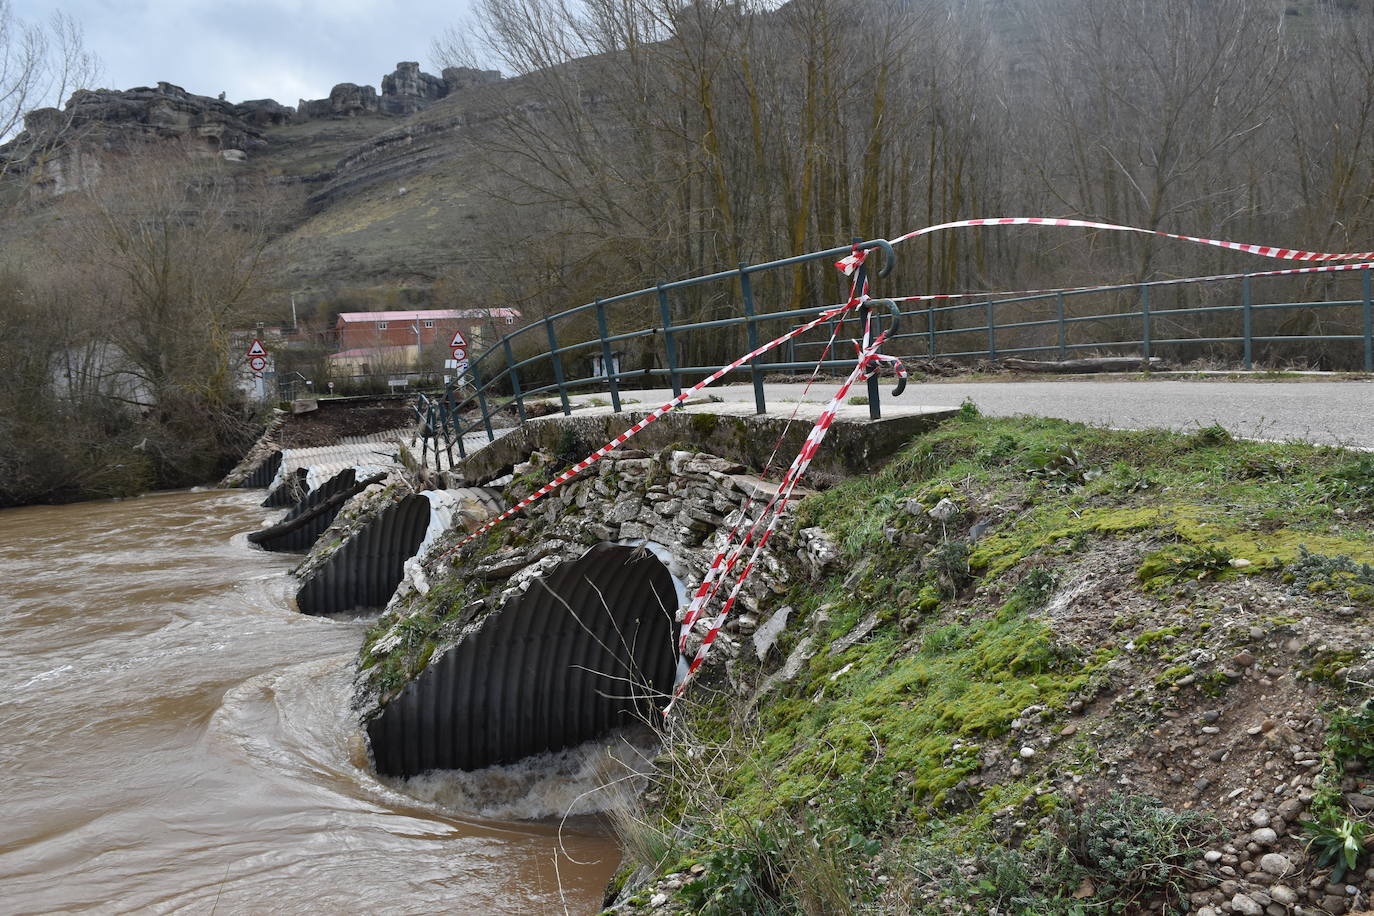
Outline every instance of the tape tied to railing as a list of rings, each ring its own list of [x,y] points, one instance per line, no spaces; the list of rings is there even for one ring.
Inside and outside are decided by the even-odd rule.
[[[887,336],[885,332],[878,335],[871,346],[860,352],[858,362],[817,419],[774,496],[755,523],[755,528],[767,518],[767,524],[735,581],[719,613],[711,621],[685,675],[675,688],[673,696],[662,713],[666,718],[708,656],[712,647],[772,535],[776,530],[798,483],[803,477],[835,419],[841,404],[854,384],[870,371],[870,365],[893,359],[877,353]],[[701,617],[709,580],[726,577],[735,562],[734,558],[721,569],[722,557],[718,554],[684,619],[679,642],[679,654],[685,651],[687,639],[694,625]],[[736,554],[736,560],[752,538],[747,537]]]
[[[1180,234],[1125,225],[1077,219],[1037,217],[1004,217],[961,220],[934,225],[915,230],[890,241],[894,245],[935,232],[956,228],[1022,225],[1068,228],[1083,228],[1140,234],[1183,241],[1244,252],[1270,258],[1304,261],[1374,261],[1374,251],[1354,253],[1328,253],[1285,248],[1275,246],[1244,243]]]
[[[562,486],[622,445],[649,425],[680,406],[691,397],[742,365],[779,346],[783,343],[834,318],[842,319],[846,313],[862,304],[868,297],[867,278],[860,274],[855,279],[847,302],[826,309],[809,322],[789,331],[741,356],[654,410],[618,436],[565,471],[527,497],[483,525],[453,546],[434,558],[434,563],[464,547]]]
[[[1060,294],[1071,294],[1205,283],[1225,281],[1366,270],[1374,269],[1374,260],[1360,263],[1339,263],[1308,267],[1210,275],[1206,276],[1156,280],[1134,283],[996,291],[970,291],[954,293],[927,294],[887,297],[895,302],[939,301],[957,299],[989,299]]]

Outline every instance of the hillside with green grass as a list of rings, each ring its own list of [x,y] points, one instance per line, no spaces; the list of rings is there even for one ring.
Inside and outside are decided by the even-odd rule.
[[[1341,913],[1361,911],[1373,890],[1370,768],[1374,766],[1374,460],[1338,449],[1235,441],[1217,428],[1186,435],[1110,431],[1051,421],[985,419],[966,409],[965,416],[914,442],[881,471],[804,500],[795,524],[823,528],[841,553],[831,570],[760,609],[760,620],[787,615],[778,644],[760,653],[744,631],[734,658],[694,685],[672,720],[647,800],[616,816],[628,859],[606,902],[614,913],[902,913],[947,914]]]

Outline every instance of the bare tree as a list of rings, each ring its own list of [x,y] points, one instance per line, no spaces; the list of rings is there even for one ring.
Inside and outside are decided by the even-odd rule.
[[[86,49],[83,30],[75,20],[61,11],[54,12],[45,25],[25,22],[15,15],[10,0],[0,0],[0,143],[8,140],[21,129],[26,115],[36,108],[60,105],[73,90],[91,85],[99,77],[100,65],[98,58]],[[0,156],[0,176],[4,173],[6,159]]]
[[[1234,167],[1274,118],[1274,99],[1290,65],[1269,4],[1248,0],[1040,0],[1028,25],[1036,33],[1039,80],[1035,107],[1043,128],[1027,162],[1064,211],[1153,230],[1187,225],[1194,234],[1224,233],[1246,214],[1247,186],[1245,171]],[[1105,243],[1110,253],[1133,263],[1138,280],[1152,275],[1157,244],[1153,237],[1112,237]]]

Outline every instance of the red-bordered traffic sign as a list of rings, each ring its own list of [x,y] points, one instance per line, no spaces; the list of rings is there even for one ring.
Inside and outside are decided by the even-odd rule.
[[[456,329],[450,343],[450,348],[466,348],[467,344],[466,340],[461,331]]]
[[[452,359],[461,361],[466,359],[466,350],[464,346],[458,346],[456,345],[452,347]]]
[[[266,368],[266,359],[262,356],[252,356],[249,360],[250,368],[256,372],[260,372]]]
[[[251,358],[258,357],[267,357],[267,352],[260,339],[255,338],[249,348],[246,355]]]

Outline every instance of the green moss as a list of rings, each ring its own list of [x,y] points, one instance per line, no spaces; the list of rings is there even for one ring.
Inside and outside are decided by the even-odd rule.
[[[1172,686],[1177,683],[1180,679],[1193,673],[1192,667],[1188,665],[1178,665],[1165,670],[1155,678],[1156,687],[1165,688]]]
[[[1160,643],[1172,640],[1184,631],[1183,626],[1176,625],[1144,632],[1135,637],[1133,641],[1137,649],[1148,650]]]
[[[718,415],[706,413],[691,413],[690,426],[693,432],[699,439],[703,440],[707,438],[715,431],[720,419]]]
[[[1310,680],[1335,686],[1344,686],[1343,681],[1338,675],[1341,670],[1347,668],[1360,658],[1360,651],[1352,650],[1328,650],[1317,653],[1311,665],[1301,673]]]

